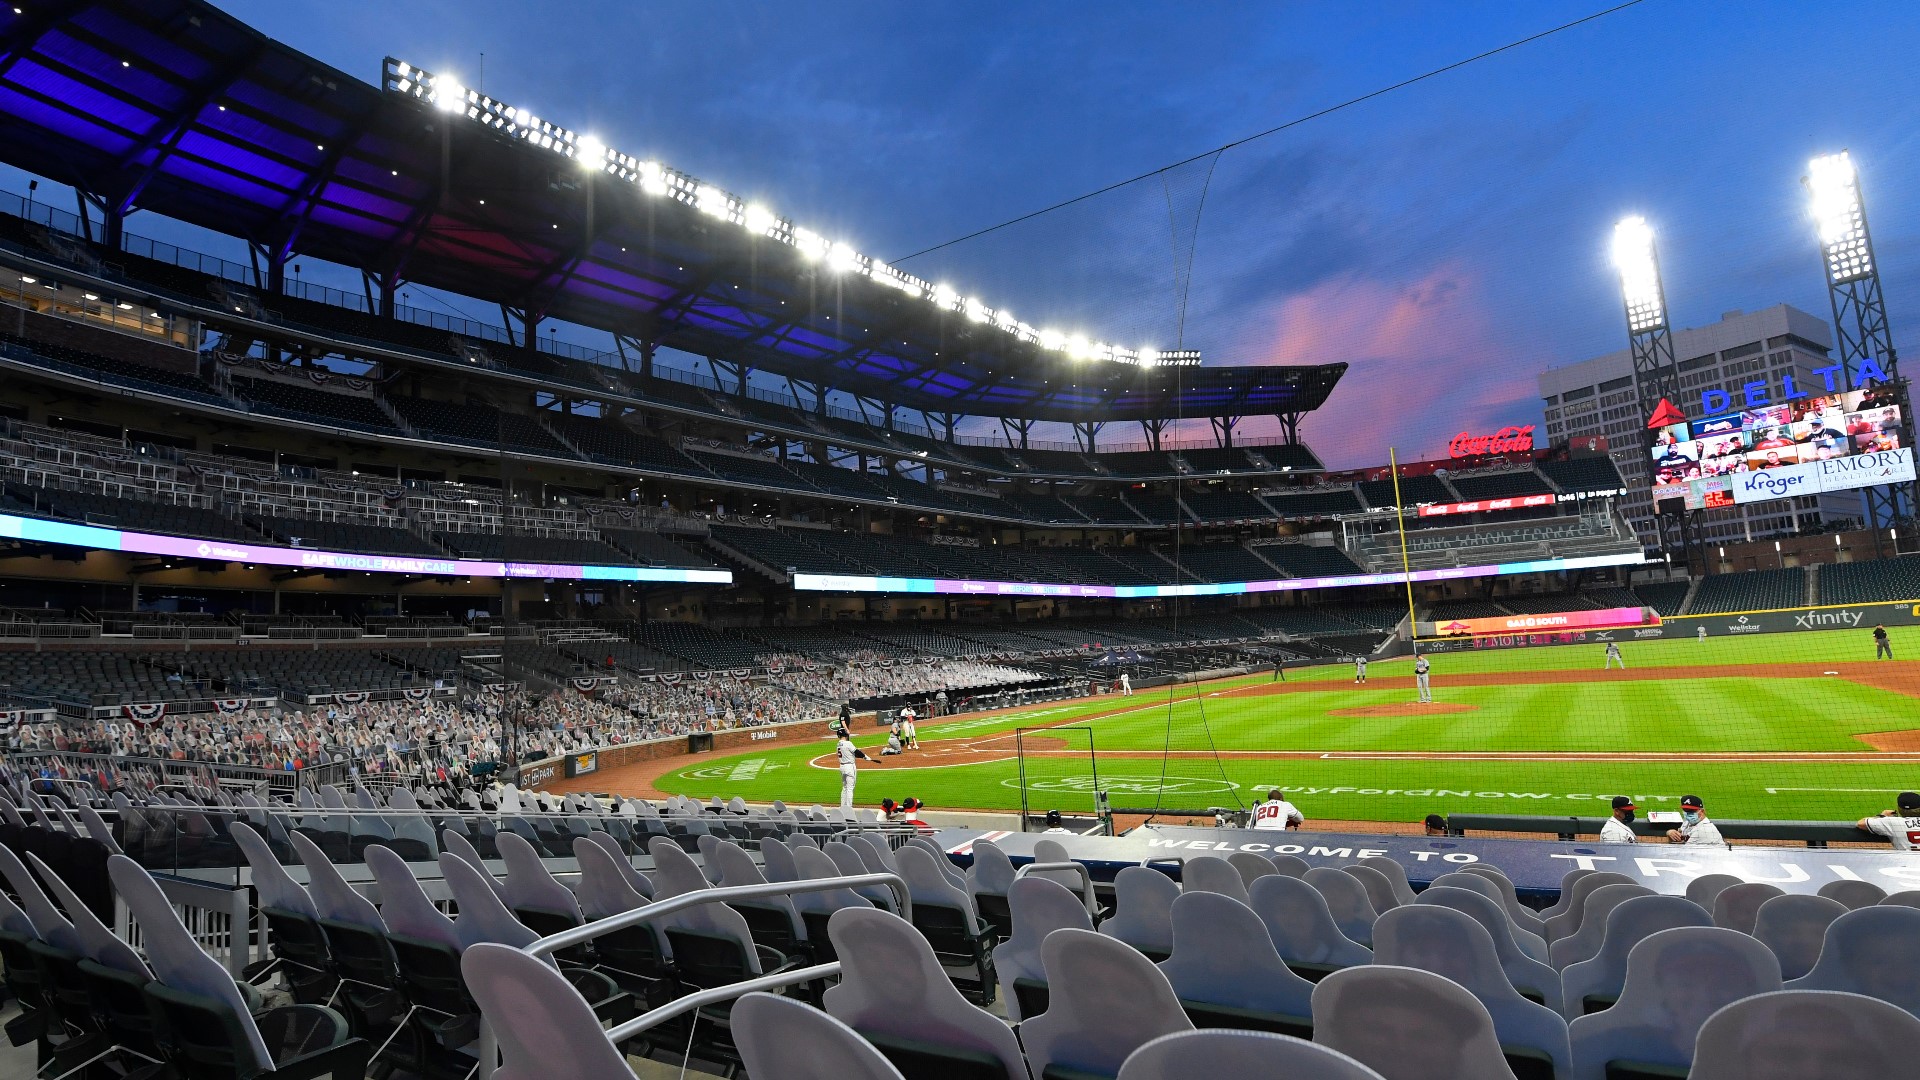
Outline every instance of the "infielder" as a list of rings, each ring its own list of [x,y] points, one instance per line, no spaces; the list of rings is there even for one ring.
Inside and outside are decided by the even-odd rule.
[[[1365,684],[1367,680],[1367,659],[1363,656],[1355,656],[1355,684]]]
[[[854,745],[849,734],[843,730],[840,734],[836,747],[836,751],[841,779],[841,791],[840,808],[844,816],[851,817],[857,776],[856,759],[873,761]]]
[[[1428,659],[1425,655],[1419,655],[1416,659],[1414,667],[1418,692],[1418,702],[1423,703],[1431,703],[1433,699],[1431,694],[1429,673],[1430,667]]]
[[[1609,641],[1606,646],[1603,670],[1610,670],[1617,661],[1621,670],[1627,670],[1617,642]]]
[[[1893,659],[1889,637],[1884,625],[1877,625],[1873,633],[1873,637],[1875,644],[1875,659]]]

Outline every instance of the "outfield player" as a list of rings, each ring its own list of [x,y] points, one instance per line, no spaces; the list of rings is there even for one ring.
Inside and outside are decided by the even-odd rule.
[[[1608,641],[1605,650],[1605,660],[1603,670],[1610,670],[1616,662],[1623,671],[1626,667],[1617,642]]]
[[[1706,643],[1708,635],[1705,626],[1702,625],[1697,628],[1697,640],[1701,643]]]
[[[1121,696],[1132,696],[1134,692],[1132,687],[1130,674],[1123,672],[1120,677]]]
[[[856,759],[872,761],[865,753],[853,745],[850,734],[843,730],[840,734],[836,747],[836,751],[841,779],[841,794],[840,807],[843,814],[850,817],[853,809],[853,800],[857,778]]]
[[[1909,791],[1897,795],[1897,809],[1884,811],[1877,816],[1862,819],[1856,824],[1859,829],[1888,839],[1895,850],[1912,851],[1920,848],[1920,793]]]
[[[1429,679],[1429,661],[1425,655],[1418,655],[1414,667],[1418,692],[1418,700],[1422,703],[1432,703],[1432,697]]]
[[[1637,843],[1637,836],[1630,827],[1630,823],[1634,820],[1636,808],[1628,796],[1616,796],[1611,800],[1612,816],[1603,824],[1600,834],[1600,842],[1604,844],[1630,844]]]
[[[1365,656],[1355,656],[1355,684],[1365,684],[1367,680],[1367,661]]]
[[[1304,822],[1304,816],[1300,810],[1285,799],[1282,791],[1277,788],[1269,789],[1268,800],[1255,806],[1252,814],[1254,830],[1299,830]]]

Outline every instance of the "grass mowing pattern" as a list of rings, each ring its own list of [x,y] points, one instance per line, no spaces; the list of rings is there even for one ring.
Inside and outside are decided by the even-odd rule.
[[[1631,677],[1601,671],[1602,645],[1592,644],[1433,655],[1435,702],[1466,711],[1420,712],[1413,703],[1410,660],[1369,664],[1369,685],[1357,687],[1347,665],[1290,672],[1286,693],[1276,693],[1265,674],[1181,689],[1056,705],[921,728],[922,751],[861,773],[859,802],[914,795],[933,807],[1018,808],[1019,794],[1012,737],[988,741],[1017,727],[1086,722],[1094,732],[1101,783],[1117,805],[1242,805],[1270,784],[1285,788],[1312,818],[1412,821],[1431,811],[1601,815],[1608,796],[1627,793],[1649,809],[1673,808],[1682,793],[1703,795],[1710,813],[1724,818],[1849,819],[1884,809],[1896,791],[1920,787],[1920,737],[1905,744],[1915,753],[1882,753],[1855,736],[1920,727],[1920,628],[1890,630],[1898,662],[1874,661],[1870,628],[1761,636],[1622,643]],[[661,777],[656,786],[677,793],[828,803],[838,800],[838,773],[814,760],[831,748],[824,731],[816,742],[699,763]],[[1034,808],[1090,809],[1084,737],[1075,737],[1076,753],[1029,756]],[[1592,758],[1501,759],[1487,754],[1596,755]],[[1711,754],[1845,755],[1733,760]],[[857,740],[870,750],[885,742],[881,732]],[[1335,715],[1354,708],[1407,715]]]

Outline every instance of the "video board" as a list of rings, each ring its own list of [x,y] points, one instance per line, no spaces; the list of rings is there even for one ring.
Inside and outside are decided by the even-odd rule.
[[[1892,390],[1867,389],[1804,398],[1660,428],[1652,450],[1653,497],[1660,512],[1706,509],[1890,483],[1913,478],[1911,449],[1902,445],[1902,415]]]

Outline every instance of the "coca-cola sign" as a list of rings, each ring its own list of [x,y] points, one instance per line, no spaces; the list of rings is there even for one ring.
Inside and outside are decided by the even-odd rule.
[[[1450,455],[1455,458],[1489,454],[1529,452],[1534,448],[1533,439],[1534,425],[1504,427],[1492,434],[1476,436],[1464,431],[1455,436],[1449,444]]]

